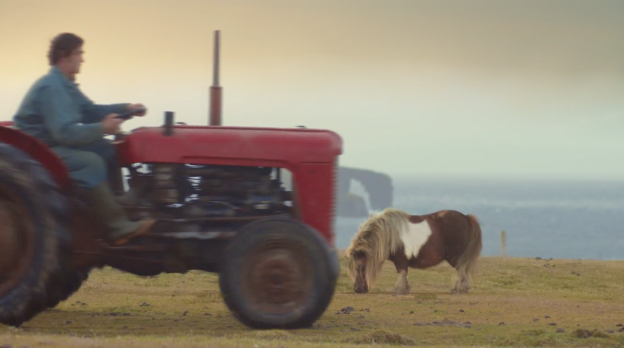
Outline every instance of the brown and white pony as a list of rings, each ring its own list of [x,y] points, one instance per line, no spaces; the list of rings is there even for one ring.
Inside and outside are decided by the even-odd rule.
[[[407,278],[408,268],[421,269],[432,267],[446,261],[457,270],[458,278],[452,293],[456,294],[467,293],[470,288],[470,277],[474,274],[476,263],[482,249],[482,239],[480,226],[476,217],[472,215],[466,215],[453,210],[445,210],[425,215],[411,215],[395,208],[388,208],[379,213],[373,214],[360,226],[349,247],[346,251],[351,279],[353,279],[355,293],[366,293],[372,289],[379,271],[386,260],[393,261],[399,276],[394,291],[399,294],[409,294],[410,287]]]

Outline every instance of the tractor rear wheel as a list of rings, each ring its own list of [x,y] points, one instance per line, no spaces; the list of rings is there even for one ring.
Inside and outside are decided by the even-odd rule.
[[[48,307],[48,291],[62,275],[69,256],[70,237],[67,227],[66,199],[59,191],[58,186],[44,167],[24,152],[9,145],[0,143],[0,323],[13,326],[19,326]]]
[[[241,229],[226,248],[220,269],[220,288],[226,304],[238,320],[249,327],[257,329],[293,329],[310,327],[324,312],[331,301],[335,288],[336,281],[328,248],[319,233],[310,227],[291,218],[271,217],[248,224]]]

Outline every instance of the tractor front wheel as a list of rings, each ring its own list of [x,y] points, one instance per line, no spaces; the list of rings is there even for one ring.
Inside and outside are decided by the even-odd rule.
[[[336,279],[332,268],[329,250],[320,235],[313,229],[293,219],[280,217],[263,219],[244,226],[226,248],[220,271],[220,287],[226,304],[238,320],[249,327],[257,329],[293,329],[310,327],[324,312],[331,300],[334,292]]]

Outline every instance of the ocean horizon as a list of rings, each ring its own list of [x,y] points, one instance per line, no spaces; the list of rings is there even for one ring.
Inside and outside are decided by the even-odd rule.
[[[483,256],[501,256],[501,232],[506,231],[506,257],[529,257],[606,260],[624,260],[624,181],[538,180],[471,178],[396,178],[394,182],[394,207],[412,214],[425,214],[439,210],[450,209],[477,216],[481,224],[483,236]],[[351,218],[337,217],[336,222],[336,244],[339,249],[347,248],[358,227],[366,218]],[[354,192],[368,198],[362,189],[355,186]]]

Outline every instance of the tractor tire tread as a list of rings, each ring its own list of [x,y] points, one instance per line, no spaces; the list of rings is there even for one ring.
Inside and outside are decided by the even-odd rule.
[[[33,256],[31,268],[19,283],[4,296],[0,300],[0,323],[18,327],[48,307],[50,300],[48,295],[53,287],[62,285],[58,281],[65,278],[71,255],[71,232],[69,228],[69,215],[67,202],[59,187],[44,166],[30,157],[27,153],[9,145],[0,143],[0,184],[5,184],[15,190],[22,199],[32,221],[33,230],[35,235]]]

